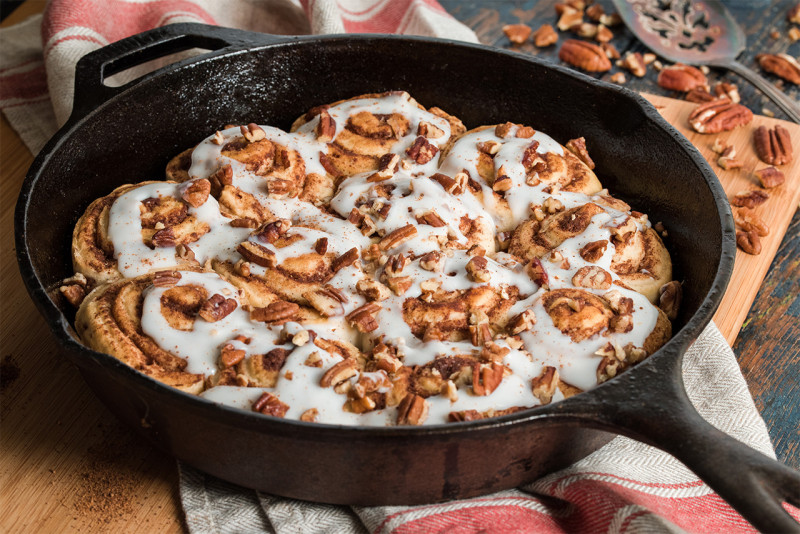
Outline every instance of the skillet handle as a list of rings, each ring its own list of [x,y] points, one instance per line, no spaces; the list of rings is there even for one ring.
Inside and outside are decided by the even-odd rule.
[[[607,384],[607,403],[600,407],[586,406],[582,408],[599,427],[617,432],[659,448],[672,455],[688,467],[757,529],[763,532],[800,532],[800,526],[782,506],[783,501],[800,508],[800,473],[772,459],[719,430],[706,421],[694,408],[686,393],[681,376],[681,357],[665,354],[647,366],[648,373],[622,374]],[[569,400],[580,400],[580,395]]]
[[[202,48],[214,51],[260,45],[286,41],[286,37],[259,33],[196,23],[178,23],[164,26],[117,41],[90,53],[79,60],[76,66],[75,86],[73,108],[70,121],[80,120],[103,103],[149,76],[145,75],[118,87],[111,87],[104,84],[106,78],[130,68],[172,54],[196,48]],[[169,68],[197,59],[189,58],[164,68]]]

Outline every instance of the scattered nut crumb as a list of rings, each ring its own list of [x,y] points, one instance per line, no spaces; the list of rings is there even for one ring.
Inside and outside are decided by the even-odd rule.
[[[615,72],[617,73],[612,74],[610,78],[610,82],[611,81],[618,84],[625,84],[626,82],[626,78],[624,73],[620,72]]]

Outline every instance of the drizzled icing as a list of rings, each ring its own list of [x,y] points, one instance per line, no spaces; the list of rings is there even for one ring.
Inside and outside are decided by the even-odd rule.
[[[564,155],[564,147],[538,130],[530,138],[499,137],[491,127],[460,136],[442,161],[438,152],[428,163],[418,164],[405,153],[417,139],[419,125],[425,121],[443,132],[433,143],[442,151],[452,136],[449,121],[420,108],[404,93],[345,101],[325,109],[334,122],[334,142],[352,116],[365,111],[378,115],[402,114],[409,122],[408,134],[398,137],[390,150],[404,162],[389,177],[376,182],[368,172],[340,179],[328,211],[298,198],[272,198],[262,177],[248,170],[246,165],[223,154],[225,144],[242,136],[239,127],[222,130],[200,142],[193,151],[188,174],[192,180],[208,178],[224,165],[231,165],[232,185],[253,197],[274,217],[291,221],[286,247],[262,241],[252,229],[232,227],[212,195],[200,207],[189,207],[187,212],[210,229],[190,246],[199,264],[212,259],[234,263],[242,259],[235,247],[246,240],[270,250],[276,264],[314,252],[317,241],[326,240],[327,252],[340,256],[356,247],[360,255],[384,236],[412,224],[417,234],[369,263],[365,261],[339,268],[325,284],[345,294],[344,316],[368,302],[357,286],[365,278],[384,281],[390,274],[386,256],[402,254],[407,260],[401,274],[413,281],[406,290],[381,299],[375,318],[377,328],[362,336],[362,350],[367,351],[379,340],[392,346],[403,365],[414,368],[448,356],[477,356],[480,351],[470,340],[456,341],[425,340],[414,334],[404,315],[404,302],[424,297],[424,286],[454,295],[485,285],[504,300],[516,299],[506,313],[508,319],[530,310],[537,321],[511,344],[511,338],[497,337],[493,342],[506,352],[501,363],[509,372],[489,395],[476,396],[468,385],[458,387],[457,396],[435,395],[426,398],[429,411],[425,424],[445,423],[450,412],[500,410],[541,404],[530,384],[548,365],[556,368],[564,382],[585,390],[597,385],[598,351],[608,345],[642,347],[658,321],[658,311],[643,295],[618,285],[605,289],[580,289],[601,297],[612,290],[633,301],[633,329],[626,333],[603,332],[577,343],[557,328],[541,301],[549,289],[573,288],[572,278],[581,267],[601,267],[617,283],[621,278],[610,268],[615,251],[612,231],[632,219],[637,232],[650,228],[646,218],[630,218],[630,214],[604,205],[602,196],[562,191],[545,182],[529,186],[521,156],[536,141],[538,154]],[[187,371],[212,377],[220,372],[220,350],[225,345],[244,352],[246,359],[280,347],[288,351],[274,387],[213,386],[200,394],[208,400],[248,410],[265,391],[277,396],[288,408],[285,417],[297,419],[308,410],[317,409],[317,422],[340,424],[387,425],[397,421],[396,406],[354,414],[342,408],[347,396],[319,384],[324,374],[343,359],[341,354],[331,353],[310,342],[294,344],[291,337],[307,329],[320,339],[345,339],[342,315],[320,323],[271,325],[253,321],[237,288],[213,272],[183,272],[178,285],[193,285],[237,301],[237,309],[215,323],[196,320],[191,331],[173,329],[161,314],[161,300],[167,288],[151,286],[143,294],[141,330],[163,349],[187,360]],[[531,217],[531,204],[540,206],[550,198],[557,199],[566,210],[593,202],[601,208],[581,234],[564,240],[541,263],[548,280],[546,288],[536,283],[516,256],[491,250],[485,259],[486,282],[475,281],[466,268],[475,255],[466,250],[476,239],[462,228],[463,220],[473,221],[472,232],[485,230],[490,242],[498,231],[513,228]],[[175,266],[175,247],[149,247],[142,242],[141,206],[144,199],[168,196],[180,198],[188,184],[158,183],[133,188],[115,200],[109,214],[109,238],[113,245],[119,271],[127,278]],[[308,174],[327,174],[320,158],[328,146],[316,140],[319,114],[291,133],[263,125],[266,140],[298,152]],[[512,182],[501,198],[479,178],[477,144],[491,142],[501,144],[493,159],[495,173],[501,168]],[[429,176],[438,172],[451,178],[464,171],[480,186],[480,192],[451,193]],[[586,244],[602,240],[610,243],[600,258],[590,264],[579,252]],[[374,226],[369,236],[347,219],[354,211],[370,216]],[[436,270],[423,265],[424,255],[435,250],[444,255]],[[252,263],[251,276],[269,278],[269,269]],[[442,221],[440,226],[419,221],[431,211]],[[371,374],[359,371],[348,379],[352,387]],[[307,365],[311,356],[319,358],[320,366]],[[553,401],[564,399],[562,391],[555,390]]]

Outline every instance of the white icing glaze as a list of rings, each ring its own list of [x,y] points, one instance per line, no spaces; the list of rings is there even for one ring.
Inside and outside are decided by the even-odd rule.
[[[273,251],[277,263],[312,252],[318,239],[328,238],[328,252],[342,254],[354,247],[362,252],[384,235],[410,224],[416,227],[418,235],[390,251],[412,257],[401,273],[414,281],[403,295],[392,294],[380,303],[377,329],[364,338],[379,338],[395,347],[405,366],[422,366],[442,356],[476,355],[481,351],[469,342],[420,341],[403,318],[403,302],[422,295],[421,283],[437,283],[443,291],[454,292],[486,284],[505,297],[510,286],[519,289],[519,300],[510,308],[509,317],[531,309],[537,324],[521,334],[522,348],[512,350],[502,338],[494,342],[511,350],[501,361],[511,372],[490,395],[476,396],[468,385],[460,387],[455,401],[442,394],[428,397],[429,416],[425,424],[446,423],[450,412],[465,410],[485,411],[539,405],[530,385],[546,365],[555,366],[566,383],[588,390],[597,384],[598,349],[608,345],[641,347],[657,322],[658,311],[642,294],[616,286],[611,287],[634,301],[633,330],[624,334],[605,332],[577,343],[557,329],[541,302],[546,290],[531,280],[523,265],[510,254],[498,253],[487,258],[490,281],[479,284],[470,279],[465,268],[472,257],[463,250],[447,250],[443,267],[435,273],[420,267],[420,255],[440,249],[449,240],[465,246],[469,238],[459,227],[463,216],[477,221],[492,235],[498,228],[513,227],[530,217],[530,204],[542,205],[549,197],[557,198],[567,210],[602,198],[564,191],[545,192],[546,184],[527,186],[521,154],[536,140],[539,153],[565,154],[558,142],[538,130],[532,138],[498,137],[492,127],[460,137],[440,166],[438,153],[429,163],[418,165],[406,155],[423,120],[445,132],[434,144],[443,148],[452,133],[448,121],[417,107],[405,93],[343,102],[326,109],[335,123],[335,136],[339,135],[350,117],[362,111],[383,115],[400,112],[409,120],[409,130],[391,148],[410,164],[399,168],[390,179],[377,183],[368,180],[372,172],[344,178],[329,206],[339,217],[297,198],[277,199],[269,197],[264,178],[247,170],[245,165],[221,154],[226,143],[242,135],[238,127],[221,131],[222,143],[210,135],[194,149],[189,174],[193,179],[208,177],[223,165],[231,165],[234,186],[252,195],[277,218],[289,219],[293,224],[287,235],[300,237],[282,249],[257,240],[248,229],[232,228],[212,196],[199,208],[189,208],[189,213],[212,229],[190,246],[199,262],[212,258],[235,261],[241,258],[234,248],[248,238]],[[201,394],[208,400],[248,410],[265,390],[289,406],[286,417],[297,419],[308,409],[318,410],[317,421],[331,424],[386,425],[397,421],[395,406],[358,415],[341,409],[348,397],[318,383],[326,371],[342,359],[339,355],[326,352],[310,341],[300,346],[280,342],[307,328],[323,339],[347,339],[342,316],[324,324],[289,323],[279,327],[251,321],[241,306],[215,324],[197,319],[191,332],[172,329],[161,314],[160,300],[167,288],[149,287],[144,294],[142,330],[162,348],[188,360],[187,372],[215,375],[222,345],[229,343],[250,357],[280,346],[290,350],[274,388],[214,386]],[[168,195],[178,198],[187,184],[160,183],[142,186],[120,196],[110,208],[109,231],[121,273],[129,277],[175,265],[174,248],[148,248],[141,239],[140,205],[143,199]],[[585,232],[556,246],[559,261],[541,260],[551,289],[571,288],[574,272],[587,265],[599,266],[619,280],[610,268],[614,252],[611,229],[625,222],[630,214],[602,206],[602,212],[594,216]],[[482,184],[482,194],[451,194],[429,176],[437,171],[452,177],[464,170],[477,179],[478,142],[501,143],[493,163],[513,181],[500,207],[490,186]],[[267,140],[299,152],[307,173],[326,174],[319,157],[327,148],[315,138],[319,117],[315,117],[291,134],[263,125]],[[367,272],[356,264],[340,269],[329,283],[346,295],[345,314],[366,303],[355,287],[364,276],[380,279],[386,267]],[[178,285],[193,284],[240,301],[236,288],[213,273],[184,272]],[[372,238],[364,236],[358,227],[346,220],[354,208],[370,216],[376,227]],[[599,261],[589,264],[580,255],[580,249],[589,242],[607,240],[609,244]],[[445,223],[440,228],[417,222],[418,218],[432,211]],[[320,356],[322,367],[311,367],[305,363],[314,351]],[[269,276],[264,268],[251,264],[252,275]],[[633,218],[638,231],[649,227],[649,221]],[[378,217],[374,203],[391,204]],[[233,339],[239,334],[251,339],[248,344]],[[610,290],[583,289],[600,296]],[[380,372],[362,374],[378,380]],[[554,402],[563,399],[563,393],[556,391]],[[349,379],[354,385],[361,375]]]

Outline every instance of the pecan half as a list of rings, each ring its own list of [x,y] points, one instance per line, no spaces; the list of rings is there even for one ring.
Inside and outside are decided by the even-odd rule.
[[[208,199],[211,189],[211,183],[206,179],[193,180],[183,191],[182,194],[182,199],[195,208],[197,208],[204,204]]]
[[[791,139],[788,130],[777,124],[774,128],[768,129],[764,126],[759,126],[754,132],[753,136],[756,153],[761,161],[771,165],[782,165],[790,163],[793,158]]]
[[[558,35],[552,25],[549,24],[545,24],[540,27],[532,34],[533,42],[535,46],[541,48],[553,45],[558,41]]]
[[[265,307],[257,307],[252,309],[250,313],[251,320],[260,322],[264,322],[276,325],[280,325],[293,319],[300,310],[300,306],[292,302],[282,300],[278,300]]]
[[[722,131],[728,131],[748,123],[753,119],[753,114],[749,109],[740,104],[735,104],[726,99],[714,101],[699,105],[689,116],[689,122],[693,129],[699,133],[718,133]]]
[[[578,138],[569,140],[566,145],[566,148],[574,154],[591,169],[595,169],[595,164],[589,155],[586,145],[584,136]]]
[[[744,231],[736,230],[736,240],[738,247],[748,254],[752,255],[756,255],[760,254],[762,248],[759,235],[754,231]]]
[[[544,405],[550,403],[556,391],[559,380],[559,374],[556,368],[551,366],[545,366],[539,376],[532,379],[531,383],[533,395]]]
[[[531,34],[532,28],[525,24],[510,24],[502,26],[502,30],[511,43],[516,44],[521,44],[525,42]]]
[[[427,418],[429,409],[427,400],[421,396],[409,393],[403,399],[398,405],[397,420],[397,425],[421,425]]]
[[[758,54],[756,60],[762,69],[775,75],[791,83],[800,85],[800,65],[795,58],[787,54]]]
[[[756,170],[755,174],[759,180],[761,186],[767,189],[777,187],[785,182],[785,177],[784,173],[774,167],[768,167],[762,169]]]
[[[769,198],[769,194],[761,190],[745,190],[747,191],[742,191],[736,194],[731,201],[732,206],[753,208],[765,202]]]
[[[734,221],[741,229],[748,232],[751,231],[755,231],[760,236],[765,236],[769,234],[769,228],[763,220],[751,209],[743,207],[733,209]]]
[[[289,408],[288,405],[280,401],[278,397],[268,392],[264,392],[253,404],[252,407],[253,411],[272,416],[282,418],[284,417]]]
[[[605,253],[608,244],[608,240],[600,240],[588,243],[581,248],[579,252],[582,258],[588,262],[595,263],[600,260]]]
[[[569,39],[563,43],[559,52],[559,59],[571,65],[583,70],[591,72],[605,72],[611,69],[612,65],[602,48],[594,44],[583,41],[573,39]]]
[[[672,281],[663,285],[659,290],[659,297],[658,306],[666,314],[669,319],[674,321],[677,317],[682,298],[682,287],[679,281]]]
[[[682,92],[686,92],[690,91],[696,87],[707,85],[707,80],[703,72],[694,67],[680,63],[663,68],[658,75],[657,82],[660,87],[667,89]]]

